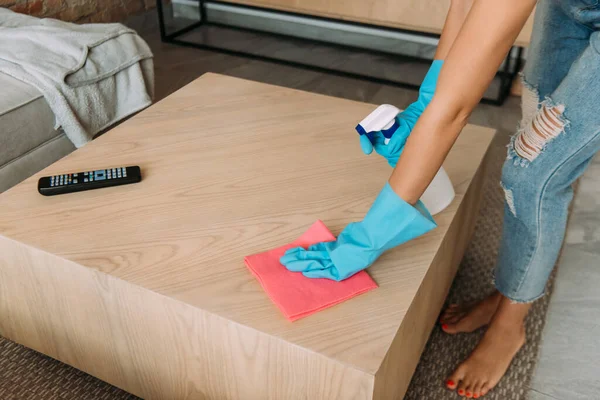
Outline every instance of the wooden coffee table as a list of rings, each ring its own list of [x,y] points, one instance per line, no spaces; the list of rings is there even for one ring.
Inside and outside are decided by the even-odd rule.
[[[0,334],[80,369],[139,396],[154,399],[398,399],[403,396],[469,240],[480,201],[483,159],[494,132],[489,129],[467,125],[444,165],[455,186],[457,197],[450,207],[436,217],[439,228],[388,253],[368,270],[380,288],[291,324],[272,303],[243,263],[244,256],[282,245],[299,237],[316,219],[322,219],[336,235],[349,222],[362,218],[392,171],[381,157],[362,155],[354,125],[376,106],[211,74],[207,74],[0,196]],[[140,165],[144,180],[139,184],[51,197],[40,196],[35,187],[40,176],[128,165]]]

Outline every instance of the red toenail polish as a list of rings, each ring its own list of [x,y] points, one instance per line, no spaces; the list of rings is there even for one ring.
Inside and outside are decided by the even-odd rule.
[[[452,380],[448,380],[447,382],[447,386],[454,386],[455,384]]]
[[[466,395],[467,397],[471,397],[472,395],[472,393],[471,392],[467,392]]]
[[[473,398],[478,399],[479,397],[479,395],[478,394],[474,394],[473,397]]]
[[[442,324],[442,328],[443,330],[447,330],[448,329],[448,325],[446,324]]]
[[[457,392],[461,395],[464,394],[464,390],[461,389]]]

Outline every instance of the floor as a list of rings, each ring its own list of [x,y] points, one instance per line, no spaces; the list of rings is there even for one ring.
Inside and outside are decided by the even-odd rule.
[[[600,347],[597,340],[600,335],[600,293],[596,289],[600,284],[600,241],[600,157],[597,157],[581,181],[569,224],[566,242],[559,265],[558,276],[544,332],[540,358],[530,391],[531,400],[548,400],[552,399],[569,400],[600,399]],[[299,69],[199,50],[163,44],[159,38],[155,14],[151,12],[129,19],[128,24],[139,32],[149,43],[155,54],[157,98],[161,99],[206,72],[212,72],[344,98],[377,104],[390,103],[402,108],[413,102],[417,95],[415,91],[386,86]],[[486,126],[505,131],[514,131],[520,118],[520,98],[511,97],[503,106],[479,105],[470,117],[470,123]],[[357,122],[364,117],[357,115]]]
[[[580,181],[568,227],[567,235],[559,265],[552,298],[550,302],[547,320],[543,335],[539,360],[536,373],[531,386],[531,400],[595,400],[600,398],[600,346],[598,340],[600,336],[600,263],[600,156],[597,156]]]

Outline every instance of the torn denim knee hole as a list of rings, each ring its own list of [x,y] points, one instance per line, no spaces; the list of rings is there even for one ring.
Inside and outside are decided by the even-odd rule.
[[[513,216],[516,217],[517,215],[514,199],[514,195],[512,190],[508,188],[503,184],[501,182],[501,186],[504,192],[505,196],[505,200],[508,207]]]
[[[555,105],[550,99],[546,99],[536,111],[529,121],[524,118],[518,131],[514,139],[511,144],[515,153],[521,158],[530,162],[539,156],[549,142],[565,131],[568,122],[564,117],[564,113],[565,109],[564,105]]]

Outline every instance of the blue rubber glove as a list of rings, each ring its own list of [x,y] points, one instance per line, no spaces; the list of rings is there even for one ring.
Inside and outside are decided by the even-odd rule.
[[[418,119],[425,109],[433,97],[436,87],[438,78],[443,64],[443,60],[434,60],[423,81],[420,87],[418,99],[397,116],[395,125],[389,129],[395,130],[388,143],[384,143],[385,137],[382,131],[360,135],[360,142],[362,150],[365,154],[371,154],[374,148],[377,153],[386,158],[391,167],[395,167],[408,137],[415,125]]]
[[[433,229],[437,226],[426,208],[420,202],[414,207],[403,200],[394,192],[387,183],[362,221],[349,224],[333,242],[323,242],[312,245],[306,250],[301,247],[289,249],[279,260],[289,271],[302,272],[304,276],[311,278],[325,278],[337,281],[341,281],[370,266],[383,252],[424,234]]]

